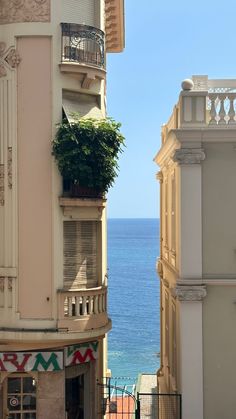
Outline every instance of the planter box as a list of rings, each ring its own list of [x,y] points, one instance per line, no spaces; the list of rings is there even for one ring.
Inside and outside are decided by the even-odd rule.
[[[103,193],[96,190],[96,189],[75,184],[72,184],[70,188],[70,195],[71,197],[90,198],[103,198],[104,194]]]

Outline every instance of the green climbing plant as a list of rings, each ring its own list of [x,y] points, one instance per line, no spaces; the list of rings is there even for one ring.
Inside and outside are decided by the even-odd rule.
[[[70,125],[67,120],[63,120],[59,125],[55,138],[52,145],[52,153],[55,157],[60,172],[64,180],[74,185],[78,185],[85,187],[94,188],[97,192],[102,193],[107,192],[114,182],[119,170],[118,161],[119,153],[123,152],[124,138],[120,131],[121,124],[116,122],[112,118],[98,119],[77,118]]]

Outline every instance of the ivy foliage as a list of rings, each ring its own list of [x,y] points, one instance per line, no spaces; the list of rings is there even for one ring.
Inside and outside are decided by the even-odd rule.
[[[59,170],[64,180],[68,181],[72,184],[79,184],[80,186],[93,188],[100,192],[107,192],[114,182],[119,170],[118,161],[118,154],[123,151],[124,142],[124,138],[120,131],[121,124],[116,122],[110,118],[101,119],[83,118],[77,118],[74,122],[70,123],[65,119],[59,124],[56,136],[53,141],[52,152],[57,162]]]

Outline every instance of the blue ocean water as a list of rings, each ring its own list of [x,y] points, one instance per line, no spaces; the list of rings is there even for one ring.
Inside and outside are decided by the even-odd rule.
[[[113,325],[112,330],[108,336],[108,364],[113,377],[130,377],[134,382],[140,372],[155,373],[159,366],[159,353],[160,349],[159,330],[160,326],[159,319],[159,281],[155,269],[156,259],[159,254],[159,220],[155,219],[108,219],[108,269],[109,279],[109,312]]]

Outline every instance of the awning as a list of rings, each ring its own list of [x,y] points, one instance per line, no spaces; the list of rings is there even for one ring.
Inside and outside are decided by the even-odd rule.
[[[62,97],[62,101],[63,109],[67,118],[69,123],[73,122],[77,119],[75,116],[76,113],[80,117],[93,118],[98,119],[105,118],[99,106],[99,96],[83,94],[76,92],[67,91],[63,91]]]

